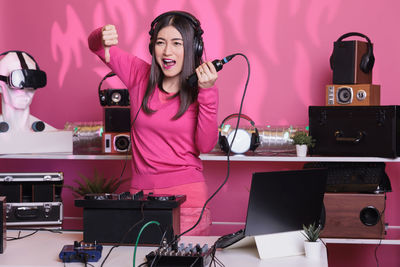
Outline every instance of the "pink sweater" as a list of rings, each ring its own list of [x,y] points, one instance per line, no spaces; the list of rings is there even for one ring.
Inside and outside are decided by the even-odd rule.
[[[216,144],[218,137],[217,113],[218,105],[218,91],[216,87],[199,90],[198,98],[178,120],[171,119],[177,112],[180,101],[178,97],[165,101],[165,94],[157,87],[149,102],[150,107],[158,111],[153,114],[146,114],[141,110],[131,130],[131,135],[133,139],[132,150],[132,176],[131,188],[138,189],[145,189],[162,188],[196,182],[203,181],[203,169],[199,154],[209,152]],[[110,50],[110,62],[106,63],[128,88],[130,94],[131,112],[131,120],[134,119],[142,101],[150,73],[150,65],[137,57],[123,51],[116,46],[112,46]],[[104,61],[104,50],[101,40],[101,27],[89,35],[89,48]]]

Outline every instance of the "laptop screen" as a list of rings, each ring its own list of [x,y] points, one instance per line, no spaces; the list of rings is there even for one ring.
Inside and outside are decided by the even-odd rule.
[[[260,235],[292,231],[302,230],[302,225],[312,224],[314,222],[319,223],[320,218],[323,206],[323,199],[326,185],[327,173],[327,169],[306,169],[304,170],[297,170],[270,172],[259,172],[253,174],[249,199],[245,231],[246,236]]]

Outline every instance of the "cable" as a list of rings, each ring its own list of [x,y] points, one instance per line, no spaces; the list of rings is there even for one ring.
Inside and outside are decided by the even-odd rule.
[[[25,238],[26,238],[35,234],[38,232],[39,232],[39,230],[35,230],[35,231],[31,233],[24,236],[20,236],[21,232],[20,230],[18,233],[18,237],[10,237],[6,239],[6,241],[10,241],[19,240]]]
[[[144,224],[140,230],[136,240],[134,251],[133,262],[133,267],[135,267],[135,263],[137,247],[139,240],[140,237],[143,231],[148,225],[153,224],[158,224],[156,225],[160,226],[160,223],[157,221],[151,221],[147,222],[145,225]]]
[[[240,53],[236,53],[231,55],[231,57],[235,57],[237,55],[244,57],[247,63],[248,69],[248,73],[242,97],[238,114],[238,117],[235,131],[227,153],[227,173],[224,181],[223,182],[212,195],[208,198],[203,206],[202,210],[199,217],[198,221],[190,228],[177,236],[171,243],[175,242],[180,237],[194,229],[199,223],[200,222],[206,207],[208,203],[221,189],[226,183],[228,180],[230,173],[230,156],[231,148],[235,139],[239,125],[242,112],[243,105],[250,77],[250,64],[248,59],[244,54]]]
[[[384,230],[384,221],[382,221],[382,216],[384,215],[386,207],[386,190],[384,193],[384,206],[382,211],[380,215],[380,230],[381,236],[379,240],[379,242],[375,248],[374,253],[375,260],[376,262],[376,266],[379,267],[379,260],[377,254],[378,249],[381,245],[382,241],[382,233]]]
[[[111,253],[113,249],[118,247],[123,243],[125,239],[132,229],[144,221],[145,218],[144,213],[144,201],[141,205],[141,210],[142,218],[128,229],[128,230],[121,239],[121,240],[118,245],[115,245],[112,247],[111,248],[102,262],[100,266],[101,267],[103,267],[104,264],[107,259]]]

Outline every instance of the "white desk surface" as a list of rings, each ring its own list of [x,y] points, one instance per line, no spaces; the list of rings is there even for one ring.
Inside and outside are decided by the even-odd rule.
[[[4,253],[0,255],[0,267],[11,266],[29,267],[38,266],[44,267],[51,266],[84,266],[84,263],[62,263],[59,258],[59,253],[64,245],[73,245],[73,241],[80,241],[83,237],[82,232],[73,232],[53,233],[46,231],[41,231],[29,237],[23,239],[11,241],[7,241]],[[322,260],[315,260],[309,259],[304,256],[296,256],[261,260],[258,256],[258,251],[254,248],[241,248],[239,249],[233,249],[217,251],[216,256],[226,267],[245,266],[260,267],[264,266],[285,267],[289,266],[294,267],[328,267],[326,254]],[[120,246],[113,250],[103,266],[106,267],[132,267],[133,263],[134,246]],[[186,244],[190,242],[194,244],[198,243],[202,245],[206,243],[211,246],[218,237],[182,237],[181,242]],[[145,255],[151,251],[155,250],[155,247],[138,247],[136,258],[136,267],[145,261]],[[102,257],[98,262],[89,262],[94,266],[99,267],[112,246],[103,246]],[[7,237],[15,237],[19,234],[17,230],[7,230]],[[22,231],[21,236],[31,233],[33,231]]]

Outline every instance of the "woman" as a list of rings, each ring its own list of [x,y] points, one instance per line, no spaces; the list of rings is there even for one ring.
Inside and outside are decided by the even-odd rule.
[[[132,144],[132,171],[131,194],[140,190],[157,194],[186,194],[187,200],[181,207],[181,233],[194,225],[208,196],[207,190],[203,175],[203,168],[198,154],[208,152],[216,145],[218,137],[217,113],[218,105],[218,91],[215,85],[217,73],[211,62],[202,62],[203,47],[202,32],[199,21],[188,12],[172,11],[160,15],[151,24],[149,48],[153,61],[149,64],[138,58],[123,51],[117,47],[118,35],[115,26],[107,25],[94,31],[89,37],[89,48],[103,60],[128,88],[130,95],[132,126],[131,130]],[[211,221],[209,211],[205,210],[201,223],[189,234],[194,235],[206,235]],[[195,72],[198,78],[197,84],[191,86],[186,78]]]

